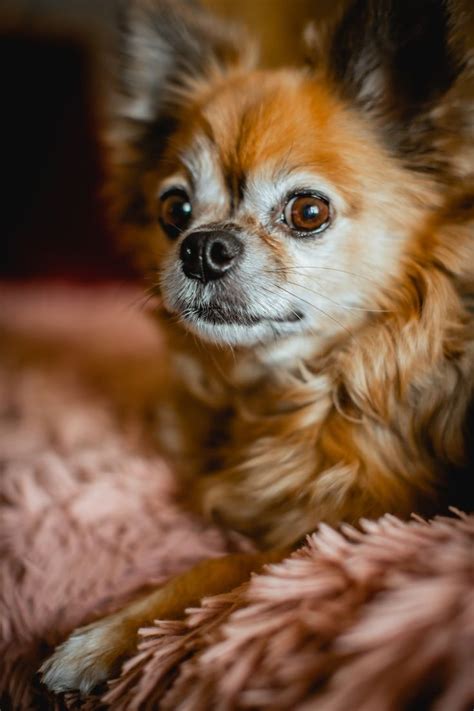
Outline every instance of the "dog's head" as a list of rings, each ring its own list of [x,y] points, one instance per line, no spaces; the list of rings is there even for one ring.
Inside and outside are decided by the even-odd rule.
[[[131,240],[166,310],[201,338],[222,344],[245,346],[305,333],[323,344],[338,335],[350,333],[374,312],[387,308],[387,296],[400,278],[420,222],[436,201],[436,192],[422,171],[406,169],[407,155],[415,154],[408,125],[414,126],[417,106],[427,107],[434,96],[449,89],[455,74],[444,35],[433,50],[441,68],[434,86],[432,62],[412,72],[406,65],[411,56],[425,49],[422,36],[412,35],[402,52],[377,14],[365,17],[366,41],[355,41],[354,24],[346,17],[325,42],[313,31],[310,44],[324,56],[312,68],[256,70],[254,46],[241,30],[222,24],[189,1],[134,0],[126,10],[125,47],[120,106],[121,122],[117,149],[121,217],[130,227]],[[396,49],[388,50],[374,33],[384,31]],[[441,4],[430,0],[442,30]],[[392,71],[395,60],[402,64],[403,82]],[[379,7],[392,5],[385,1],[361,5]],[[406,27],[397,28],[402,37]]]

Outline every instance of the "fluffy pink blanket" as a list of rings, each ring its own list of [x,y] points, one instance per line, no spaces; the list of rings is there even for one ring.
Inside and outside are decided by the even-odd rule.
[[[137,653],[101,697],[50,697],[34,675],[44,657],[71,629],[116,606],[142,587],[158,583],[201,559],[249,545],[191,517],[178,507],[171,473],[155,450],[148,421],[160,384],[160,340],[136,305],[137,293],[125,287],[0,286],[0,538],[1,560],[0,621],[0,709],[84,708],[198,710],[269,709],[390,711],[429,708],[439,711],[462,711],[474,705],[472,658],[474,650],[474,518],[463,514],[426,523],[417,519],[405,524],[391,517],[364,523],[362,533],[347,527],[338,532],[323,526],[294,557],[270,568],[230,594],[207,599],[182,622],[159,621],[140,632]]]

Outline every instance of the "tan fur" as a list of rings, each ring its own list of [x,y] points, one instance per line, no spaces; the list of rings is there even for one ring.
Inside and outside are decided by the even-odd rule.
[[[397,272],[374,298],[384,312],[361,322],[357,314],[349,324],[355,336],[345,333],[301,365],[275,369],[245,388],[238,380],[238,358],[252,360],[252,353],[224,353],[207,345],[195,346],[186,338],[180,338],[180,327],[172,336],[172,349],[183,350],[199,364],[206,404],[219,411],[227,407],[235,412],[227,442],[219,455],[221,470],[210,475],[205,457],[198,489],[202,510],[224,524],[251,534],[266,546],[290,544],[322,522],[357,521],[362,516],[376,516],[388,511],[407,517],[412,510],[434,511],[444,468],[463,459],[462,426],[472,389],[473,340],[472,321],[464,300],[472,286],[472,224],[467,214],[461,224],[459,209],[449,210],[453,197],[425,179],[404,174],[373,141],[350,144],[363,129],[326,90],[290,73],[277,75],[278,89],[293,100],[283,101],[274,87],[275,75],[254,74],[234,81],[205,106],[219,155],[228,160],[237,141],[230,130],[215,128],[211,116],[239,115],[238,106],[255,91],[261,99],[239,143],[241,153],[232,159],[247,172],[275,155],[286,156],[288,142],[298,147],[290,160],[314,163],[352,198],[352,213],[369,208],[378,200],[370,187],[381,183],[392,196],[393,225],[402,222],[412,233]],[[291,261],[282,244],[266,238],[277,260]],[[331,131],[326,142],[313,146],[311,136],[323,133],[331,119]],[[292,108],[296,103],[300,109],[295,126]],[[269,114],[277,116],[268,135]],[[457,283],[467,268],[463,290]],[[187,437],[192,440],[194,425],[191,421]],[[357,184],[367,187],[357,196]],[[270,94],[268,105],[261,97]]]
[[[174,453],[183,475],[190,505],[224,525],[250,534],[261,548],[292,546],[322,521],[334,524],[390,512],[406,518],[412,511],[429,514],[447,504],[444,493],[452,469],[463,465],[465,457],[464,425],[474,386],[474,340],[472,310],[474,290],[474,170],[468,129],[445,133],[440,129],[452,116],[466,128],[472,105],[472,80],[459,81],[439,108],[430,129],[440,136],[430,146],[433,169],[429,175],[415,155],[412,162],[395,155],[380,137],[380,118],[358,111],[346,101],[324,66],[316,74],[303,69],[251,70],[233,56],[230,71],[217,71],[215,64],[203,77],[184,82],[180,101],[172,108],[177,125],[167,142],[160,160],[140,171],[135,157],[115,174],[120,201],[127,200],[132,182],[140,182],[152,222],[127,233],[140,264],[153,271],[155,292],[160,292],[156,277],[176,260],[176,247],[158,227],[157,193],[169,178],[193,182],[188,160],[201,161],[219,177],[203,181],[211,196],[196,219],[201,226],[237,223],[255,243],[281,285],[288,285],[294,261],[295,242],[282,238],[279,228],[261,221],[252,209],[235,207],[243,177],[272,185],[282,171],[291,175],[305,170],[336,193],[335,240],[342,225],[349,225],[334,273],[325,272],[323,287],[333,310],[321,313],[318,329],[275,343],[228,347],[192,336],[177,315],[162,307],[156,314],[168,339],[176,426],[181,436]],[[169,611],[161,606],[162,593],[158,593],[116,616],[113,628],[121,638],[116,657],[131,646],[137,626]],[[191,572],[173,604],[173,615],[216,586],[206,587],[202,569]],[[45,666],[47,678],[59,678],[69,642]],[[246,570],[224,578],[219,590],[246,577]],[[344,309],[340,303],[352,289],[357,306]]]
[[[462,427],[472,390],[473,339],[472,320],[449,278],[435,267],[422,269],[413,259],[396,303],[386,302],[397,310],[358,331],[356,340],[319,361],[308,362],[299,374],[276,373],[249,390],[236,393],[231,383],[227,391],[237,414],[228,446],[222,456],[228,467],[202,479],[199,489],[204,510],[226,524],[252,534],[268,545],[293,543],[320,522],[357,521],[361,516],[372,517],[388,511],[407,517],[413,510],[433,511],[439,503],[437,496],[443,471],[449,463],[463,463]],[[216,406],[222,405],[222,385],[216,398]],[[426,452],[425,441],[432,441],[433,451]]]

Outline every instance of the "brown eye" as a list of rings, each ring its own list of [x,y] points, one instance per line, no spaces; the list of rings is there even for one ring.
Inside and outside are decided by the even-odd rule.
[[[283,216],[285,223],[292,229],[298,232],[321,232],[329,226],[330,220],[330,208],[328,200],[320,196],[308,194],[301,194],[292,197],[288,202],[285,208]]]
[[[173,188],[161,196],[160,214],[159,219],[161,226],[169,237],[176,238],[182,231],[186,229],[190,221],[192,214],[192,205],[186,192],[180,188]]]

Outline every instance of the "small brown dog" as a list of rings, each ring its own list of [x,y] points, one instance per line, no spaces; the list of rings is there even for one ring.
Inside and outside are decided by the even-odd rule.
[[[127,9],[121,98],[111,143],[117,214],[127,225],[127,237],[162,303],[158,316],[169,337],[170,359],[177,376],[172,387],[175,410],[163,409],[162,433],[180,459],[194,506],[226,526],[250,534],[267,553],[208,561],[112,616],[76,631],[42,667],[44,683],[57,692],[76,688],[86,692],[111,675],[118,661],[135,647],[137,629],[158,617],[176,617],[202,597],[234,587],[265,561],[277,558],[323,521],[335,524],[390,512],[406,517],[414,510],[428,515],[439,507],[451,477],[465,457],[464,427],[473,388],[474,214],[474,12],[469,0],[357,0],[342,4],[332,21],[307,30],[310,66],[301,69],[257,70],[253,46],[242,32],[222,24],[186,1],[133,0]]]

